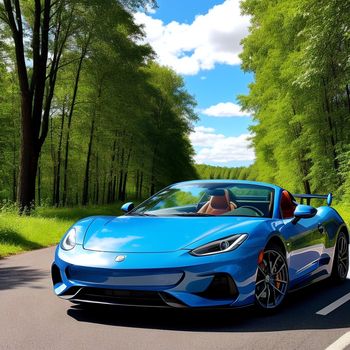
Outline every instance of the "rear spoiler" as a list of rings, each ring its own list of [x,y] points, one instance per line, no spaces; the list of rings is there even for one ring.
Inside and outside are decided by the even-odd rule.
[[[332,193],[330,193],[326,195],[312,194],[293,194],[294,197],[297,198],[301,199],[300,203],[303,204],[305,198],[308,204],[309,204],[311,199],[322,199],[326,200],[328,206],[331,206],[333,198],[333,197]]]

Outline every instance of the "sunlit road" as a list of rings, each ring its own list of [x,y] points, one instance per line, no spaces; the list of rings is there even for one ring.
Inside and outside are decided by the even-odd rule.
[[[332,344],[331,349],[343,349],[350,338],[350,294],[350,280],[339,286],[333,286],[328,282],[323,282],[290,295],[284,308],[276,315],[265,317],[259,315],[252,309],[217,311],[198,311],[158,309],[123,309],[115,307],[105,307],[82,309],[68,302],[55,297],[51,289],[49,271],[53,256],[54,247],[14,256],[0,261],[0,349],[144,349],[269,349],[325,349]]]

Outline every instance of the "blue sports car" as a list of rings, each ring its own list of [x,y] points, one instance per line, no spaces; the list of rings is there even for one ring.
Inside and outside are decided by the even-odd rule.
[[[56,250],[52,271],[53,288],[56,295],[76,303],[96,303],[135,306],[192,308],[207,307],[239,307],[254,304],[264,310],[276,309],[281,305],[289,291],[331,276],[335,282],[345,281],[349,265],[349,231],[340,215],[331,207],[332,195],[294,195],[277,186],[260,182],[225,180],[203,180],[178,183],[167,187],[136,207],[130,202],[121,207],[126,214],[120,217],[102,216],[89,217],[76,222],[64,236]],[[327,201],[327,206],[313,207],[302,202],[310,203],[311,198]],[[299,198],[301,205],[294,199]]]

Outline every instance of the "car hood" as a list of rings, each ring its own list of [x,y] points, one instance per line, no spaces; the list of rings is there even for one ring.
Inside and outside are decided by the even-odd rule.
[[[159,252],[169,252],[181,249],[190,249],[214,240],[229,236],[238,233],[248,233],[257,225],[263,221],[263,218],[231,217],[141,217],[124,216],[113,218],[104,217],[96,218],[90,225],[85,235],[83,245],[84,249],[108,252],[138,253]]]

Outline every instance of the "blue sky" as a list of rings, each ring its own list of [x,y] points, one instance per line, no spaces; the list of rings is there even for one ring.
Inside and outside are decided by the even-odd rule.
[[[239,0],[158,0],[159,8],[154,11],[150,10],[146,13],[137,13],[135,17],[137,22],[144,25],[147,40],[157,53],[159,63],[169,66],[184,77],[187,91],[196,97],[198,104],[197,110],[200,120],[196,123],[191,139],[196,152],[195,162],[223,166],[231,166],[250,165],[254,160],[254,152],[249,146],[249,132],[248,127],[253,123],[249,113],[240,111],[237,99],[237,95],[248,93],[248,85],[253,79],[252,75],[243,72],[240,68],[240,60],[238,56],[241,51],[240,41],[248,32],[249,18],[240,14]]]
[[[152,14],[153,17],[160,19],[167,23],[168,23],[174,20],[183,23],[191,23],[195,18],[198,15],[207,13],[209,9],[218,4],[222,3],[224,1],[212,0],[157,0],[158,8],[155,14]]]

